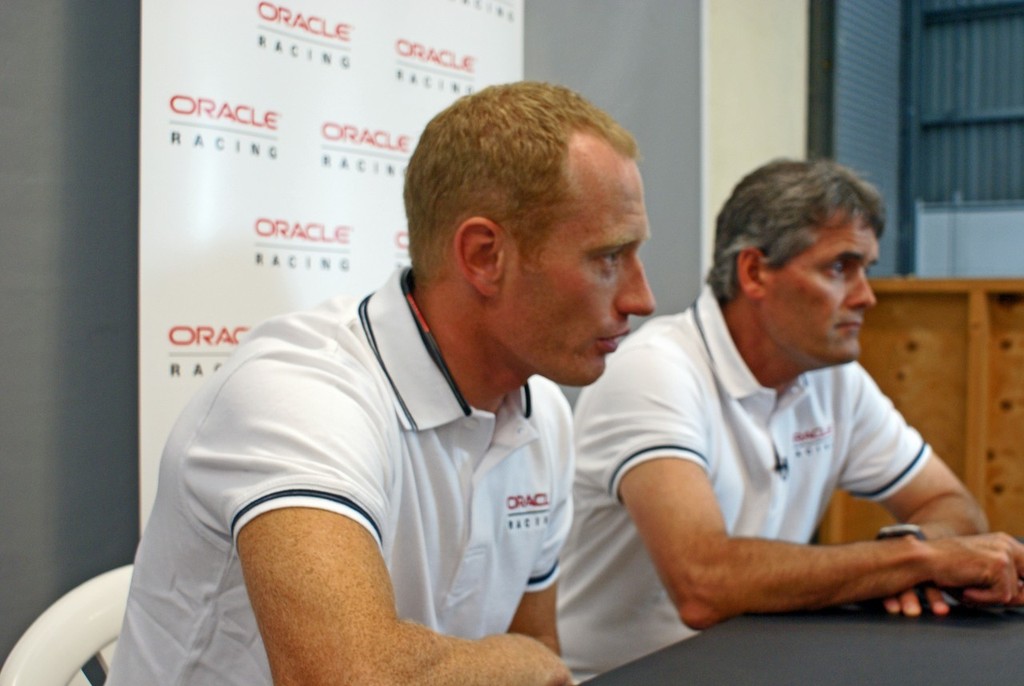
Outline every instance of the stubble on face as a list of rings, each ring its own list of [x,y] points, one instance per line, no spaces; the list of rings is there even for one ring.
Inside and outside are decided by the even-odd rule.
[[[597,137],[577,134],[570,147],[569,170],[573,198],[565,207],[537,252],[517,263],[517,290],[521,325],[529,329],[523,333],[525,352],[524,366],[565,385],[582,386],[593,382],[604,372],[605,358],[628,331],[628,314],[648,314],[654,305],[640,267],[640,284],[634,284],[638,261],[636,252],[649,233],[640,175],[634,161],[622,157]],[[626,308],[634,311],[623,312],[620,301],[624,287],[644,291]]]
[[[815,243],[783,266],[772,271],[773,289],[766,318],[770,335],[776,343],[779,354],[788,358],[796,373],[850,362],[858,359],[860,352],[859,333],[864,321],[865,312],[874,305],[874,297],[867,282],[867,269],[878,257],[878,242],[873,230],[859,222],[846,220],[829,224],[817,230]]]

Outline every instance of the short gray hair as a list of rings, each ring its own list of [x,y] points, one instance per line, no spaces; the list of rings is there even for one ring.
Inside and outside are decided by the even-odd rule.
[[[743,249],[752,247],[762,250],[770,267],[779,268],[814,243],[817,230],[836,217],[862,221],[880,237],[884,229],[884,204],[877,189],[848,168],[830,160],[803,161],[780,159],[765,164],[749,174],[739,182],[717,217],[713,264],[706,281],[721,304],[732,300],[738,292],[736,258]]]

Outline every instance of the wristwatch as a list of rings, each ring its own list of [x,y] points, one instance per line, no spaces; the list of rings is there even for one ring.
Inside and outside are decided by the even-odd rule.
[[[926,540],[926,537],[920,526],[915,524],[903,523],[885,526],[880,528],[876,536],[877,540],[896,538],[907,536],[912,536],[920,540]]]

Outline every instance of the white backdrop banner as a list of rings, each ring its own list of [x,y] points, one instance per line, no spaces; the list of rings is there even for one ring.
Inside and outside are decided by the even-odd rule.
[[[455,99],[490,84],[520,80],[523,72],[523,0],[290,0],[286,3],[249,0],[142,0],[140,136],[140,515],[144,525],[155,494],[159,457],[170,428],[186,401],[256,323],[276,313],[310,306],[339,293],[359,295],[376,289],[396,266],[407,263],[405,220],[401,194],[405,164],[426,121]]]

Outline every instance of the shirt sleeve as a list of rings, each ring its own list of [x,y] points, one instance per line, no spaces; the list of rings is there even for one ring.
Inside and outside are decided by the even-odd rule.
[[[670,457],[692,461],[708,471],[712,468],[708,435],[711,406],[717,406],[713,382],[688,355],[685,348],[672,339],[654,336],[617,351],[600,379],[582,392],[576,408],[577,456],[580,482],[593,489],[600,489],[617,500],[620,481],[630,469],[653,458]]]
[[[379,393],[365,370],[325,351],[293,351],[251,359],[235,367],[194,423],[198,428],[186,447],[183,487],[190,493],[183,501],[191,504],[202,531],[221,532],[233,538],[246,523],[259,514],[277,508],[301,506],[325,509],[348,516],[364,527],[381,544],[391,473],[388,457],[386,402],[373,402]]]
[[[917,431],[908,424],[889,398],[885,396],[871,377],[859,364],[853,363],[838,370],[845,378],[843,383],[837,385],[852,402],[850,412],[852,416],[850,443],[846,452],[848,457],[840,478],[840,486],[855,496],[871,500],[883,499],[896,492],[911,480],[930,458],[931,450]]]

